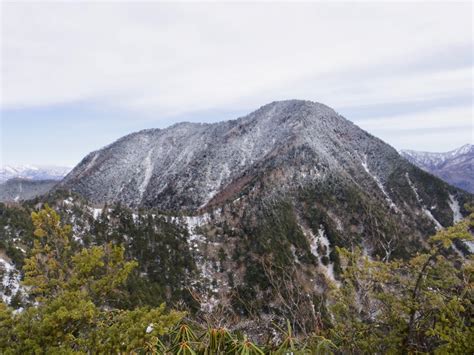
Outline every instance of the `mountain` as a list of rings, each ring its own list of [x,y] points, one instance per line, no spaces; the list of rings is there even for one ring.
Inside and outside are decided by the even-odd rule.
[[[160,210],[200,214],[229,206],[233,209],[259,214],[268,210],[272,213],[283,205],[288,206],[288,213],[305,229],[314,222],[307,211],[314,208],[319,220],[324,219],[342,239],[353,238],[375,250],[383,250],[380,239],[397,231],[400,249],[413,248],[415,244],[403,241],[404,236],[411,235],[417,240],[444,226],[451,225],[460,214],[460,206],[471,197],[419,169],[400,156],[395,149],[364,131],[323,104],[307,101],[290,100],[271,103],[244,117],[234,120],[210,124],[180,123],[165,129],[150,129],[131,134],[85,157],[57,187],[78,193],[96,205],[119,203],[135,208],[156,208]],[[233,224],[247,228],[249,221],[242,221],[242,216]],[[313,232],[317,235],[320,224]],[[375,212],[379,221],[373,220]]]
[[[32,180],[20,178],[12,178],[0,184],[0,202],[13,201],[18,201],[31,199],[45,194],[49,192],[59,181],[53,180]]]
[[[119,201],[131,206],[157,207],[163,209],[197,209],[219,200],[246,185],[257,175],[283,167],[282,177],[285,181],[284,186],[331,179],[335,176],[364,185],[376,185],[387,202],[392,200],[387,184],[392,173],[400,167],[410,168],[393,148],[360,129],[325,105],[305,101],[291,100],[272,103],[245,117],[235,120],[211,124],[181,123],[165,129],[150,129],[131,134],[104,148],[88,155],[67,177],[60,185],[81,194],[92,201],[100,204]]]
[[[61,180],[71,169],[70,167],[52,166],[44,166],[22,165],[6,165],[1,167],[0,168],[0,183],[1,183],[13,178],[17,178],[35,180]]]
[[[409,150],[402,150],[400,154],[417,166],[426,171],[438,177],[452,185],[473,193],[474,193],[474,145],[470,144],[466,144],[454,150],[443,153],[424,152]]]
[[[186,309],[204,319],[214,319],[235,329],[253,329],[255,333],[287,319],[298,321],[297,327],[310,333],[316,331],[316,319],[331,322],[326,300],[334,286],[340,283],[343,265],[338,248],[357,251],[379,260],[406,259],[428,249],[427,239],[439,229],[453,224],[467,214],[463,204],[472,200],[472,195],[448,184],[412,164],[386,143],[364,131],[325,105],[308,101],[291,100],[271,103],[242,118],[211,124],[181,123],[165,129],[150,129],[131,134],[87,156],[46,196],[16,205],[0,206],[0,236],[11,262],[18,266],[33,244],[34,237],[30,214],[46,203],[60,213],[63,223],[71,225],[72,241],[80,246],[96,246],[111,242],[124,246],[127,259],[138,260],[139,267],[127,285],[131,295],[127,303],[157,305],[162,302]],[[471,253],[467,244],[455,242],[456,255],[463,256]]]

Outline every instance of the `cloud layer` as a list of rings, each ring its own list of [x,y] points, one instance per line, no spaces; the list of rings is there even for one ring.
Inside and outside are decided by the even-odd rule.
[[[370,126],[375,134],[385,120],[393,125],[395,115],[387,108],[418,107],[424,103],[434,103],[425,110],[396,115],[400,124],[414,129],[439,127],[439,120],[446,120],[442,125],[467,126],[472,124],[472,91],[472,3],[334,3],[239,3],[155,3],[151,2],[41,3],[2,3],[2,112],[48,106],[87,103],[107,110],[131,112],[130,119],[157,121],[161,118],[192,116],[197,113],[222,110],[246,112],[270,101],[291,98],[308,99],[326,103],[355,121],[379,120]],[[437,102],[459,102],[458,107],[442,108],[435,110]],[[407,148],[435,149],[434,145],[419,147],[407,141]],[[442,117],[443,110],[456,116]],[[350,117],[353,112],[357,112],[357,120]]]

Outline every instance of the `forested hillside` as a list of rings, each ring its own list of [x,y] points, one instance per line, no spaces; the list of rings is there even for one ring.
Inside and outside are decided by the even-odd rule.
[[[122,243],[116,239],[84,244],[74,238],[71,226],[62,222],[54,210],[46,206],[31,214],[31,222],[25,224],[25,233],[33,232],[24,242],[29,245],[26,257],[15,262],[23,265],[23,296],[20,310],[15,311],[4,303],[0,304],[0,347],[3,353],[156,353],[207,354],[219,352],[249,354],[296,351],[307,353],[394,353],[427,352],[466,354],[474,351],[474,335],[472,322],[474,261],[473,256],[465,257],[452,250],[455,242],[471,240],[474,226],[474,213],[454,226],[440,231],[429,239],[425,249],[409,257],[384,260],[369,257],[359,248],[336,248],[339,270],[337,279],[329,281],[318,299],[307,299],[304,291],[291,286],[292,270],[282,270],[280,275],[264,269],[269,286],[289,309],[284,322],[269,324],[257,314],[250,314],[264,327],[243,331],[225,325],[225,313],[197,311],[178,302],[171,306],[147,304],[146,299],[137,299],[134,288],[128,287],[131,276],[141,268],[136,260],[127,256]],[[192,267],[188,266],[183,273],[192,273]],[[273,267],[262,263],[263,268]],[[2,208],[4,218],[7,209]],[[173,291],[160,289],[164,293]]]

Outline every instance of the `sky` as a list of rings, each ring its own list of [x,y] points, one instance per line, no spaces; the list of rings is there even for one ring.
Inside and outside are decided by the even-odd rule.
[[[1,2],[1,19],[0,164],[30,164],[74,166],[88,153],[104,146],[126,134],[146,128],[163,128],[180,121],[213,122],[238,118],[272,101],[287,99],[303,99],[324,103],[361,127],[398,149],[412,149],[426,151],[447,151],[473,141],[473,2],[349,2],[284,3],[268,2],[252,3],[174,2],[38,2]]]

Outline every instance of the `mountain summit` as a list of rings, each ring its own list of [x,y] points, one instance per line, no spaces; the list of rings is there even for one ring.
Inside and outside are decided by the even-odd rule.
[[[308,101],[290,100],[271,103],[244,117],[234,120],[210,124],[180,123],[165,129],[150,129],[131,134],[102,149],[89,154],[64,180],[63,186],[71,189],[100,204],[115,201],[134,206],[158,207],[164,209],[196,209],[205,205],[239,181],[248,180],[268,169],[286,166],[284,175],[292,175],[284,185],[324,179],[333,173],[351,179],[357,176],[372,184],[376,179],[381,185],[387,180],[391,171],[387,165],[399,157],[394,149],[360,129],[325,105]]]

